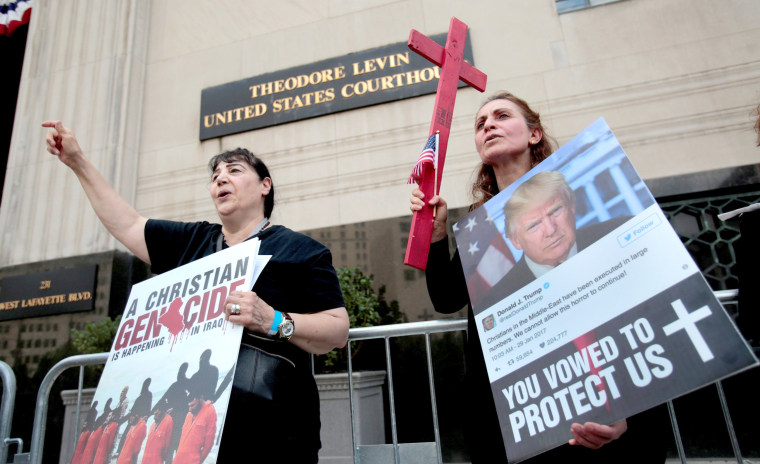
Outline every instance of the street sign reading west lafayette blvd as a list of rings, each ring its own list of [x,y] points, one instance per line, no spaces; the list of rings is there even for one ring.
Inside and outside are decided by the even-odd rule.
[[[88,311],[94,308],[97,265],[92,264],[72,268],[47,271],[31,274],[7,277],[0,280],[0,321],[53,315],[74,312]]]
[[[201,96],[200,140],[222,136],[323,115],[436,92],[441,69],[408,49],[406,41],[398,43],[258,76],[204,89]],[[473,64],[472,49],[468,38],[464,52],[464,59]],[[445,43],[446,33],[430,37],[441,45]],[[460,87],[467,85],[460,81]]]

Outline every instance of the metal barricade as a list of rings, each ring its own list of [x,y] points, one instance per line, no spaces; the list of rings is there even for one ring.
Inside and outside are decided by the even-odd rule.
[[[47,413],[50,392],[55,381],[64,371],[72,367],[79,367],[80,371],[79,375],[78,396],[76,415],[77,419],[75,422],[78,428],[79,420],[79,413],[81,405],[81,398],[82,386],[84,375],[84,367],[90,365],[104,364],[108,357],[108,353],[96,353],[98,354],[79,355],[70,357],[63,360],[56,364],[45,376],[40,386],[36,400],[34,422],[29,454],[30,462],[34,464],[41,464],[43,451],[44,437],[46,429]],[[73,435],[78,437],[78,432]]]
[[[349,395],[352,419],[352,435],[354,463],[418,463],[442,463],[440,436],[439,432],[431,350],[430,335],[436,333],[467,330],[467,319],[456,319],[397,324],[384,326],[351,329],[349,333],[348,353]],[[397,432],[395,404],[390,348],[390,338],[395,337],[412,336],[415,335],[425,335],[425,342],[427,366],[435,442],[431,443],[399,443]],[[352,375],[351,342],[369,339],[384,339],[390,409],[392,444],[386,445],[361,445],[356,443],[356,422],[354,418],[354,392]]]
[[[373,464],[442,463],[442,457],[432,364],[430,334],[467,330],[467,319],[458,319],[399,324],[377,327],[359,328],[351,329],[348,344],[349,394],[352,418],[352,441],[354,445],[354,464],[369,463]],[[425,335],[427,365],[433,420],[435,443],[399,443],[397,433],[390,348],[390,339],[394,337],[412,336]],[[356,442],[356,422],[354,418],[354,394],[352,382],[351,342],[368,339],[384,339],[385,344],[391,424],[392,443],[388,445],[361,445]],[[719,381],[715,383],[733,451],[738,464],[743,463],[738,441],[730,416],[722,385]],[[686,457],[673,405],[670,400],[667,404],[680,463],[686,464]],[[738,290],[714,291],[715,296],[723,303],[736,303]]]
[[[0,360],[0,378],[2,378],[2,383],[3,389],[0,401],[0,463],[4,464],[7,460],[8,450],[8,444],[16,442],[20,449],[24,446],[20,439],[11,439],[10,435],[13,412],[15,402],[16,386],[15,376],[9,365]]]
[[[354,464],[371,464],[442,463],[442,457],[435,391],[430,338],[431,334],[467,330],[467,319],[454,319],[398,324],[374,327],[350,329],[348,346],[349,394]],[[400,443],[398,439],[390,348],[390,339],[395,337],[418,336],[425,336],[425,344],[434,436],[434,443]],[[391,443],[384,445],[363,445],[356,443],[356,422],[354,416],[354,401],[353,368],[351,360],[351,342],[382,338],[385,343],[385,354],[387,370],[389,407],[391,423]],[[43,379],[37,397],[31,443],[29,453],[23,453],[23,443],[18,443],[19,453],[15,455],[18,462],[29,462],[41,464],[49,398],[49,394],[55,381],[63,371],[72,367],[80,367],[75,425],[78,428],[84,367],[90,365],[104,364],[108,357],[108,352],[88,355],[72,356],[56,364]],[[0,405],[0,438],[4,439],[0,446],[0,464],[5,464],[8,439],[15,395],[15,377],[6,363],[0,361],[0,372],[3,382],[3,396]],[[743,462],[721,384],[716,382],[719,396],[732,446],[738,463]],[[687,463],[672,403],[668,402],[668,407],[680,462]],[[715,291],[717,298],[723,302],[735,302],[738,292],[734,290]],[[78,437],[78,430],[73,435]]]

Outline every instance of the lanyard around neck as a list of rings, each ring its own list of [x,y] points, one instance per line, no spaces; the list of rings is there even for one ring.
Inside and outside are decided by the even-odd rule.
[[[246,239],[247,240],[254,236],[258,233],[269,224],[269,219],[265,217],[257,226],[252,232]],[[217,252],[222,250],[224,241],[224,234],[220,231],[216,246],[216,250]]]

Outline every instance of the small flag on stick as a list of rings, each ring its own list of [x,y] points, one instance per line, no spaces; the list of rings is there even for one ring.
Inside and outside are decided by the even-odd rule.
[[[425,164],[432,164],[435,171],[437,169],[438,155],[438,131],[430,136],[422,152],[419,156],[418,160],[414,167],[411,175],[408,181],[408,184],[415,183],[420,184],[425,168]]]

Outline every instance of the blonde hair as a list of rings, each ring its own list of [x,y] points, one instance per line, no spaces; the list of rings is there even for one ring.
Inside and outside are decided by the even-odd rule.
[[[507,236],[511,238],[514,234],[517,218],[534,207],[538,203],[545,201],[554,196],[561,195],[566,201],[568,206],[573,207],[575,204],[575,195],[565,178],[560,172],[554,171],[544,171],[537,174],[527,180],[518,187],[504,206],[505,222],[505,228]]]

